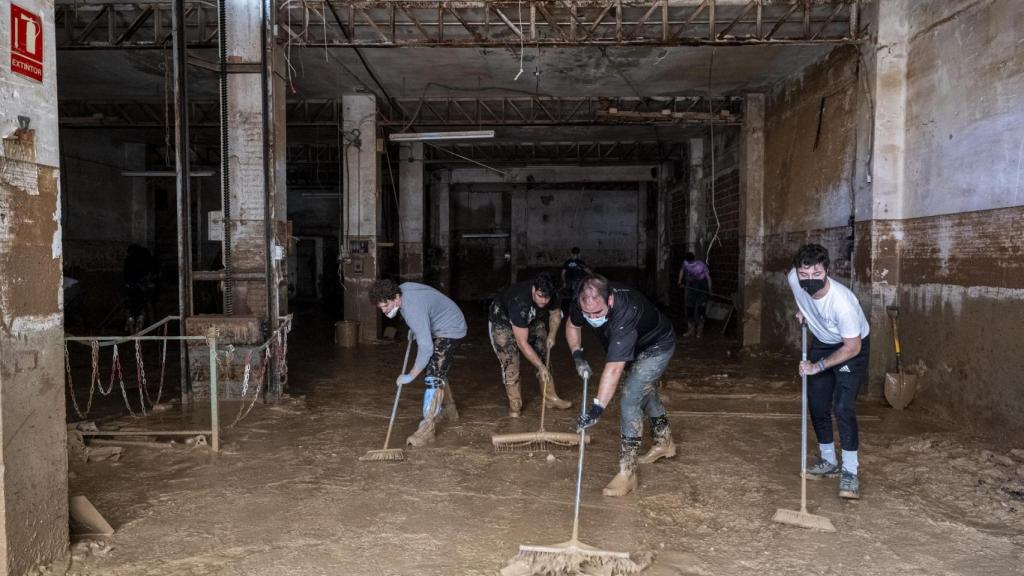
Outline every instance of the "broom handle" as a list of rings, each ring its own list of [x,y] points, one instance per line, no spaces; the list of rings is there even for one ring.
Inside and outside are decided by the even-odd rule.
[[[388,446],[390,437],[392,432],[393,424],[395,420],[401,390],[403,386],[396,386],[396,392],[391,415],[383,449],[386,450]],[[411,337],[408,341],[403,363],[402,374],[404,375],[406,370],[410,354],[412,343]]]
[[[578,542],[581,489],[584,460],[585,440],[586,429],[581,429],[580,432],[578,468],[577,476],[572,537],[571,542]],[[588,381],[588,377],[583,377],[583,395],[581,405],[581,416],[586,416]]]
[[[802,382],[802,400],[801,423],[801,513],[807,514],[806,501],[806,493],[807,443],[807,420],[808,406],[807,389],[808,387],[807,376],[805,373],[801,378]],[[805,323],[801,321],[801,333],[802,361],[806,362],[808,357],[807,350],[807,327]]]
[[[542,380],[542,408],[541,412],[539,432],[544,432],[546,428],[544,428],[546,408],[546,402],[547,380]],[[550,355],[551,347],[546,348],[545,366],[548,370],[550,375]]]

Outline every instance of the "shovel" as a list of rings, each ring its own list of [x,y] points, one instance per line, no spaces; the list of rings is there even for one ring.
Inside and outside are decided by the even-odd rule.
[[[911,403],[916,391],[916,375],[904,373],[901,358],[901,348],[898,331],[898,324],[899,310],[897,306],[887,306],[887,313],[892,322],[896,359],[896,373],[888,372],[885,377],[884,395],[886,399],[892,407],[901,410]]]

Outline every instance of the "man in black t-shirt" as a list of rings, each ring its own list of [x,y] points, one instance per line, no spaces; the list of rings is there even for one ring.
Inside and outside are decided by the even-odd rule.
[[[536,368],[538,377],[545,389],[547,404],[558,409],[569,409],[573,403],[561,399],[557,395],[551,375],[546,366],[547,355],[554,344],[561,318],[559,303],[554,284],[548,274],[541,274],[532,282],[522,282],[513,284],[494,299],[490,305],[489,330],[492,345],[501,366],[503,380],[509,400],[509,417],[519,417],[522,407],[522,400],[520,384],[520,352]]]
[[[562,301],[562,305],[563,313],[567,315],[574,299],[580,283],[587,275],[593,272],[580,257],[580,248],[574,246],[571,250],[571,256],[563,264],[561,272],[562,287],[560,294]]]
[[[566,337],[577,371],[581,377],[588,378],[592,373],[581,346],[581,330],[584,323],[593,327],[606,351],[606,362],[600,377],[597,394],[588,412],[577,419],[577,432],[596,424],[605,408],[612,399],[621,379],[623,391],[620,403],[620,471],[603,490],[605,496],[624,496],[637,487],[637,463],[650,464],[661,458],[672,458],[676,453],[664,407],[659,397],[658,381],[670,361],[675,349],[675,334],[669,319],[638,291],[619,285],[611,284],[603,276],[591,275],[583,280],[566,325]],[[649,418],[654,445],[648,453],[638,459],[642,435],[644,414]]]

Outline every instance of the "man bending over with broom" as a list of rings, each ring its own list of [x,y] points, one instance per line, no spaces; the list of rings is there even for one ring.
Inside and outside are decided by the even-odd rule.
[[[532,282],[521,282],[513,284],[496,297],[490,305],[489,320],[489,330],[492,346],[500,363],[503,381],[509,401],[509,417],[518,418],[522,409],[522,400],[520,382],[520,353],[534,366],[545,391],[547,405],[560,409],[569,409],[572,403],[558,397],[549,371],[545,364],[548,352],[554,344],[561,319],[556,289],[550,275],[542,273]]]
[[[827,276],[830,261],[827,249],[817,244],[807,244],[800,248],[794,258],[794,268],[788,273],[788,282],[799,309],[797,320],[806,323],[815,339],[808,353],[808,360],[799,364],[799,375],[807,375],[808,399],[812,424],[818,441],[821,459],[805,471],[808,479],[840,476],[839,497],[851,499],[859,499],[858,462],[858,425],[856,415],[856,397],[868,370],[869,342],[869,325],[857,297],[846,287]],[[838,467],[833,436],[832,411],[833,403],[842,445],[842,469]]]
[[[425,391],[422,410],[423,418],[416,432],[407,438],[406,443],[417,448],[434,440],[436,424],[440,418],[443,406],[454,414],[454,405],[446,391],[450,366],[457,346],[467,331],[464,315],[455,303],[445,295],[431,287],[422,284],[407,282],[399,285],[388,279],[375,281],[370,291],[370,300],[390,319],[401,313],[410,330],[410,339],[415,338],[417,345],[417,354],[412,370],[397,377],[396,386],[402,386],[415,380],[420,373],[424,373]]]
[[[607,352],[605,365],[600,378],[597,395],[587,413],[578,418],[576,432],[595,425],[623,381],[623,392],[620,404],[620,471],[603,490],[605,496],[624,496],[637,487],[637,463],[650,464],[661,458],[672,458],[676,453],[665,409],[659,397],[658,381],[673,355],[675,347],[675,333],[670,321],[654,304],[637,291],[624,286],[611,284],[603,276],[591,275],[583,280],[566,325],[566,339],[579,375],[586,379],[593,373],[582,353],[581,328],[585,322],[593,327]],[[649,418],[654,445],[647,454],[638,458],[642,437],[644,414]]]

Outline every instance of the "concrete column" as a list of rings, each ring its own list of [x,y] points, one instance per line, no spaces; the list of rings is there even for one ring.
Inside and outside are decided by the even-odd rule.
[[[657,189],[657,226],[656,287],[657,299],[661,304],[666,305],[670,304],[672,281],[672,272],[670,268],[671,248],[671,195],[672,181],[670,177],[672,170],[672,163],[667,162],[660,165],[658,173],[659,177]]]
[[[442,170],[437,173],[435,184],[437,215],[435,235],[435,243],[438,255],[434,264],[437,272],[437,288],[446,294],[451,295],[451,251],[452,247],[451,236],[451,172],[447,170]]]
[[[687,228],[687,249],[697,252],[702,241],[705,236],[705,204],[706,186],[704,180],[704,138],[690,138],[689,143],[689,204]]]
[[[739,213],[741,218],[739,283],[742,288],[740,307],[742,322],[742,346],[755,346],[761,343],[762,298],[764,283],[764,217],[763,210],[765,151],[764,128],[766,99],[764,94],[747,94],[745,98],[741,141],[740,184],[740,200]]]
[[[130,233],[131,242],[154,249],[153,245],[151,217],[153,212],[150,208],[152,204],[147,178],[136,177],[131,179],[131,195],[130,202],[131,210]],[[125,168],[134,171],[146,171],[146,145],[142,143],[124,143]]]
[[[400,274],[402,279],[407,281],[422,282],[424,277],[424,232],[425,224],[423,143],[411,143],[401,145],[399,156],[399,170]]]
[[[52,563],[67,553],[68,538],[66,421],[63,352],[62,267],[62,240],[60,227],[59,168],[56,62],[53,2],[42,0],[19,0],[16,4],[37,16],[42,26],[42,81],[12,73],[9,57],[0,68],[0,176],[0,398],[0,576],[18,576],[28,573],[34,566]],[[0,35],[9,43],[11,2],[0,0]],[[19,127],[19,116],[27,119],[27,128]]]
[[[858,234],[857,245],[869,247],[864,268],[858,275],[858,284],[870,292],[870,304],[865,311],[868,317],[874,342],[884,342],[882,335],[892,335],[885,307],[896,302],[901,278],[900,242],[902,237],[901,223],[905,190],[905,150],[907,98],[908,18],[908,3],[904,0],[885,0],[878,3],[876,20],[878,29],[877,49],[873,50],[874,82],[873,92],[874,112],[872,163],[868,178],[870,183],[869,194],[858,190],[857,209],[858,230],[868,234]],[[891,361],[890,346],[876,345],[872,351],[869,368],[869,392],[881,396],[884,374]],[[858,253],[863,254],[865,250],[858,248]]]
[[[510,250],[511,254],[510,271],[510,283],[515,283],[519,276],[519,271],[529,267],[529,246],[527,230],[528,226],[528,191],[525,186],[513,185],[511,195]]]
[[[637,188],[636,202],[637,206],[637,227],[636,266],[638,276],[635,284],[641,291],[645,292],[649,291],[648,272],[648,242],[649,228],[647,207],[648,203],[648,182],[639,182]]]
[[[233,64],[254,64],[244,73],[230,73],[228,81],[229,163],[231,220],[228,232],[232,245],[231,254],[233,314],[237,316],[252,316],[264,321],[276,319],[280,302],[278,295],[283,267],[275,264],[267,271],[267,254],[283,231],[282,221],[286,218],[284,191],[284,92],[282,82],[275,73],[269,90],[264,89],[261,68],[266,63],[261,42],[263,24],[262,3],[245,0],[229,0],[227,4],[228,44],[228,60]],[[264,97],[268,98],[266,115],[264,111]],[[270,50],[275,52],[276,43],[270,42]],[[279,59],[281,55],[275,54],[270,59]],[[271,239],[268,243],[268,226]],[[274,292],[268,297],[267,290]]]
[[[369,289],[379,276],[378,248],[382,206],[380,194],[378,153],[376,146],[376,120],[377,106],[375,96],[365,94],[343,95],[342,102],[344,150],[344,243],[342,256],[345,292],[345,319],[360,321],[360,337],[364,342],[378,338],[381,314],[369,300]]]

